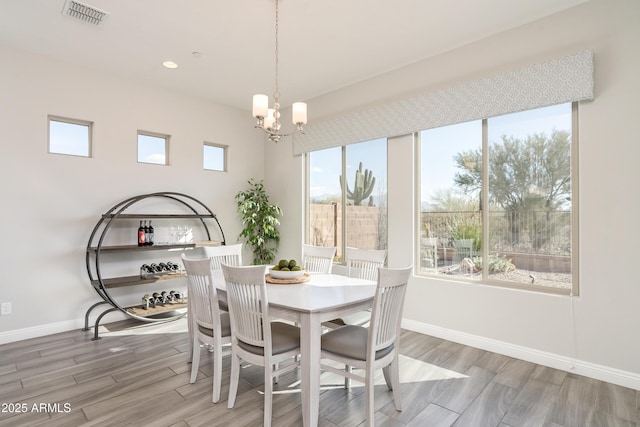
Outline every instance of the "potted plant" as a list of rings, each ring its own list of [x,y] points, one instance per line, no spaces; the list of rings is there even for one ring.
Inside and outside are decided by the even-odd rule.
[[[248,181],[249,187],[246,191],[241,191],[237,193],[235,197],[237,204],[237,211],[241,216],[244,227],[238,238],[244,239],[246,243],[253,248],[253,264],[258,265],[272,263],[275,257],[280,238],[280,234],[277,228],[280,223],[278,216],[282,214],[282,210],[277,205],[271,204],[265,190],[263,181],[256,182],[253,178]]]

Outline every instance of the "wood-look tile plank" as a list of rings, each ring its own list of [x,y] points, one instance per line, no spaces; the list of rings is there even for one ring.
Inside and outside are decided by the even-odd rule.
[[[636,391],[632,389],[600,381],[598,383],[598,390],[596,402],[596,410],[600,412],[610,414],[618,418],[636,423],[640,421],[637,417]]]
[[[83,409],[88,419],[94,419],[112,411],[122,405],[128,405],[136,402],[142,406],[145,401],[168,391],[174,391],[179,396],[175,389],[187,383],[189,379],[187,374],[179,375],[174,375],[169,369],[164,369],[158,372],[159,375],[151,377],[143,378],[148,381],[133,382],[121,387],[118,383],[105,388],[104,392],[90,400],[91,403],[83,403]]]
[[[560,386],[566,377],[568,372],[540,365],[536,365],[536,366],[530,378],[536,379]]]
[[[605,427],[635,427],[638,425],[636,423],[625,419],[620,418],[608,413],[604,413],[599,411],[595,411],[591,419],[589,424],[590,426]]]
[[[448,427],[454,424],[459,416],[459,414],[434,404],[430,404],[421,412],[408,423],[405,425],[408,427],[423,427],[427,426],[432,427]]]
[[[29,398],[24,400],[30,404],[46,403],[53,404],[60,404],[61,407],[68,403],[72,414],[82,410],[81,402],[94,396],[100,396],[101,390],[110,387],[115,383],[112,378],[104,376],[92,383],[78,384],[74,384],[48,391]]]
[[[0,376],[0,384],[17,381],[22,381],[23,379],[42,374],[46,374],[57,371],[57,370],[75,366],[75,363],[73,359],[54,360],[47,358],[41,358],[40,360],[36,359],[37,363],[33,363],[31,360],[22,365],[18,363],[18,371],[8,373]]]
[[[536,367],[535,364],[525,361],[517,359],[511,359],[498,373],[494,379],[495,382],[517,390],[520,390],[529,379]]]
[[[483,350],[467,346],[463,346],[453,353],[451,357],[442,362],[441,367],[457,372],[461,374],[468,370],[472,366],[487,352]],[[450,352],[450,349],[446,350]]]
[[[456,421],[453,425],[456,427],[465,427],[494,426],[498,425],[500,421],[511,406],[517,394],[517,390],[499,383],[492,381]]]
[[[490,352],[486,352],[477,362],[476,360],[475,366],[496,373],[498,373],[512,358],[507,356],[494,353]]]
[[[454,381],[446,382],[450,385],[445,388],[433,399],[433,403],[456,413],[462,413],[477,397],[482,392],[495,376],[493,372],[473,366],[465,372],[465,376]]]
[[[86,418],[81,410],[73,410],[73,407],[70,412],[66,413],[66,412],[56,414],[52,414],[50,418],[34,424],[28,427],[61,427],[80,426],[84,426],[87,422]]]
[[[0,376],[17,371],[17,367],[15,363],[10,363],[6,364],[0,365]],[[3,357],[11,357],[7,355],[6,355]]]
[[[394,403],[390,402],[379,410],[388,416],[399,420],[406,423],[414,418],[428,406],[431,402],[440,382],[457,381],[454,379],[435,379],[431,381],[425,381],[413,383],[401,384],[402,412],[396,411]]]
[[[23,413],[0,413],[0,426],[5,427],[22,427],[35,425],[44,423],[44,426],[51,419],[48,413],[34,412],[30,411]]]
[[[531,378],[524,386],[502,420],[505,424],[521,427],[539,427],[544,426],[548,416],[553,407],[561,386]]]
[[[129,425],[136,426],[146,426],[149,422],[167,417],[177,407],[185,402],[180,395],[173,390],[168,390],[163,393],[159,393],[147,397],[144,405],[140,405],[139,399],[133,399],[123,402],[114,410],[103,414],[96,418],[89,417],[89,422],[85,425],[96,427],[112,427]]]
[[[18,379],[14,381],[0,384],[0,402],[7,402],[7,400],[2,398],[4,396],[12,397],[23,389],[22,384]]]
[[[31,384],[27,387],[21,387],[17,390],[4,392],[0,393],[0,402],[22,401],[30,399],[34,399],[38,396],[51,392],[54,392],[62,388],[76,385],[77,384],[71,375],[64,377],[56,378],[46,382],[40,383],[41,382]]]
[[[581,427],[588,426],[593,415],[597,396],[597,382],[594,380],[574,375],[568,375],[561,387],[557,398],[548,420],[566,427]]]
[[[40,372],[34,375],[26,376],[22,379],[23,387],[30,387],[34,385],[45,384],[56,380],[60,378],[73,377],[75,381],[77,376],[80,376],[88,370],[101,369],[102,371],[102,376],[105,375],[104,367],[109,365],[112,359],[118,358],[118,356],[114,356],[110,357],[83,363],[77,363],[54,370],[44,372]]]

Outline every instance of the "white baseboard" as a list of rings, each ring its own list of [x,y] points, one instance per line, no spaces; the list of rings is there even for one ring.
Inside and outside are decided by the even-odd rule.
[[[33,338],[64,332],[75,329],[80,329],[84,328],[84,319],[75,319],[66,321],[14,330],[4,332],[0,332],[0,345],[23,340]]]
[[[604,381],[640,391],[640,374],[634,373],[571,358],[526,347],[440,327],[410,320],[403,319],[402,328],[416,332],[444,339],[477,348],[512,357],[549,367]]]
[[[82,318],[47,324],[39,325],[31,327],[8,331],[0,332],[0,345],[32,338],[35,338],[65,332],[76,329],[83,329],[85,320]],[[128,317],[120,313],[110,313],[108,320],[104,320],[101,324],[113,322],[119,320],[123,320]],[[93,333],[93,327],[96,319],[91,317],[89,325],[91,333]]]

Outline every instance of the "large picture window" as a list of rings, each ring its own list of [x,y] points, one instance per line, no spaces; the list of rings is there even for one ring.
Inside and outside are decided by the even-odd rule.
[[[419,241],[417,254],[420,274],[491,283],[561,293],[577,293],[577,272],[575,268],[577,223],[574,205],[577,193],[577,140],[574,125],[577,120],[577,108],[568,103],[419,132],[420,169],[420,190]]]
[[[344,254],[347,246],[363,249],[387,249],[387,139],[376,140],[315,151],[308,153],[308,242],[315,246],[337,246],[336,261],[344,261]]]

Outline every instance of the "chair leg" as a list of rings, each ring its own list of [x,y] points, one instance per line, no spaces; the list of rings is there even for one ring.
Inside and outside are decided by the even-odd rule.
[[[279,374],[277,374],[273,376],[273,380],[272,381],[277,384],[279,380]],[[279,363],[274,363],[273,366],[274,371],[278,371],[279,367]]]
[[[192,361],[191,372],[190,383],[195,383],[199,367],[200,355],[200,349],[199,340],[195,337],[193,338],[192,353]]]
[[[390,364],[382,369],[385,381],[389,390],[393,390],[394,389],[392,380],[391,375],[392,375],[389,370],[390,368],[389,369]]]
[[[374,427],[374,373],[368,370],[366,374],[365,381],[365,397],[366,405],[365,403],[366,414],[365,427]]]
[[[237,392],[239,380],[240,368],[240,358],[232,351],[232,361],[230,377],[230,382],[227,408],[229,409],[233,408],[235,403]]]
[[[401,398],[400,388],[399,367],[399,362],[397,352],[391,364],[387,367],[391,378],[394,401],[394,404],[397,411],[402,411]]]
[[[217,403],[220,398],[221,385],[222,367],[222,347],[220,343],[219,343],[214,351],[213,381],[213,385],[212,402]]]
[[[351,380],[349,377],[345,376],[344,381],[344,385],[345,389],[349,389],[350,388]],[[345,372],[350,373],[352,372],[352,367],[349,365],[345,365]]]
[[[264,419],[263,423],[264,427],[270,427],[272,418],[272,409],[273,387],[273,376],[272,364],[265,364],[264,371]]]

